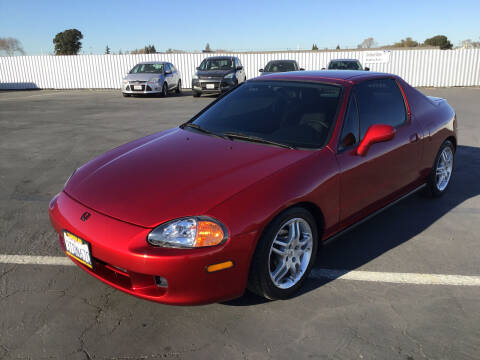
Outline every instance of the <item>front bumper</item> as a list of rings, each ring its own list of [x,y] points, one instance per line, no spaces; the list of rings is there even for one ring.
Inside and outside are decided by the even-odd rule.
[[[228,91],[237,85],[238,81],[235,79],[230,79],[221,78],[217,79],[192,79],[192,90],[198,93],[211,94],[220,94]]]
[[[162,88],[160,84],[156,84],[144,82],[128,82],[130,83],[122,84],[122,93],[127,94],[155,94],[160,93],[162,92]]]
[[[251,246],[256,236],[256,232],[232,237],[224,244],[215,247],[199,249],[181,249],[153,247],[146,242],[146,238],[151,229],[130,224],[107,216],[88,208],[69,197],[66,193],[62,192],[51,200],[49,211],[51,223],[59,235],[61,247],[65,251],[63,231],[66,230],[91,243],[93,270],[71,258],[78,266],[100,280],[118,289],[141,298],[162,303],[182,305],[203,304],[231,299],[241,296],[245,290],[251,255]],[[234,266],[228,269],[211,273],[206,272],[206,266],[223,262],[233,260]],[[87,211],[91,214],[87,221],[81,221],[81,215]],[[162,278],[167,280],[167,287],[158,280]]]

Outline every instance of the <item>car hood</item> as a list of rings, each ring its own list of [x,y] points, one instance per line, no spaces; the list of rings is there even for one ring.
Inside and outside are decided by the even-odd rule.
[[[222,78],[226,75],[235,71],[232,69],[228,70],[216,70],[202,71],[198,70],[196,74],[200,77],[205,77]]]
[[[145,227],[153,227],[165,221],[184,216],[207,214],[210,209],[247,187],[285,167],[309,155],[311,151],[286,149],[262,144],[227,140],[176,128],[140,139],[116,148],[80,167],[69,180],[64,190],[69,196],[86,206],[97,211],[123,221]]]
[[[136,74],[128,74],[124,79],[124,80],[133,81],[148,81],[153,78],[158,78],[162,75],[161,74],[147,73],[138,73]]]

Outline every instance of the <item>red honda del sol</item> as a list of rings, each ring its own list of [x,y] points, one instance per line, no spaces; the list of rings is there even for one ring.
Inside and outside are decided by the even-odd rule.
[[[50,217],[64,251],[80,267],[95,277],[120,290],[145,299],[170,304],[200,304],[226,300],[241,296],[246,288],[269,299],[285,299],[294,295],[310,272],[321,244],[340,235],[362,221],[409,194],[422,188],[432,196],[439,196],[446,192],[451,179],[457,142],[455,112],[444,99],[425,96],[396,75],[358,71],[304,71],[269,75],[247,81],[219,98],[183,125],[136,140],[112,150],[78,168],[50,204]]]

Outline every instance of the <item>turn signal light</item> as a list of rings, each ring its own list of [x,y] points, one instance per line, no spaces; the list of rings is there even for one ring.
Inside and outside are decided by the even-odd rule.
[[[212,246],[216,245],[222,242],[225,235],[223,230],[220,225],[212,221],[200,220],[197,224],[197,230],[195,243],[195,247]]]
[[[230,261],[221,262],[223,263],[214,264],[207,266],[207,272],[214,272],[226,269],[233,267],[233,262],[229,260]]]

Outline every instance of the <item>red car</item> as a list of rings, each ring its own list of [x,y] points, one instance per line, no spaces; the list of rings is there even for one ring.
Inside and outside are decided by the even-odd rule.
[[[293,295],[310,272],[320,245],[416,190],[423,188],[432,196],[442,195],[449,186],[457,143],[455,113],[445,100],[425,96],[394,75],[356,71],[323,71],[274,74],[248,81],[216,100],[185,124],[120,146],[78,168],[67,182],[62,192],[53,198],[50,204],[50,217],[63,249],[79,267],[111,286],[141,298],[171,304],[196,304],[227,300],[241,296],[246,288],[269,299],[284,299]]]

